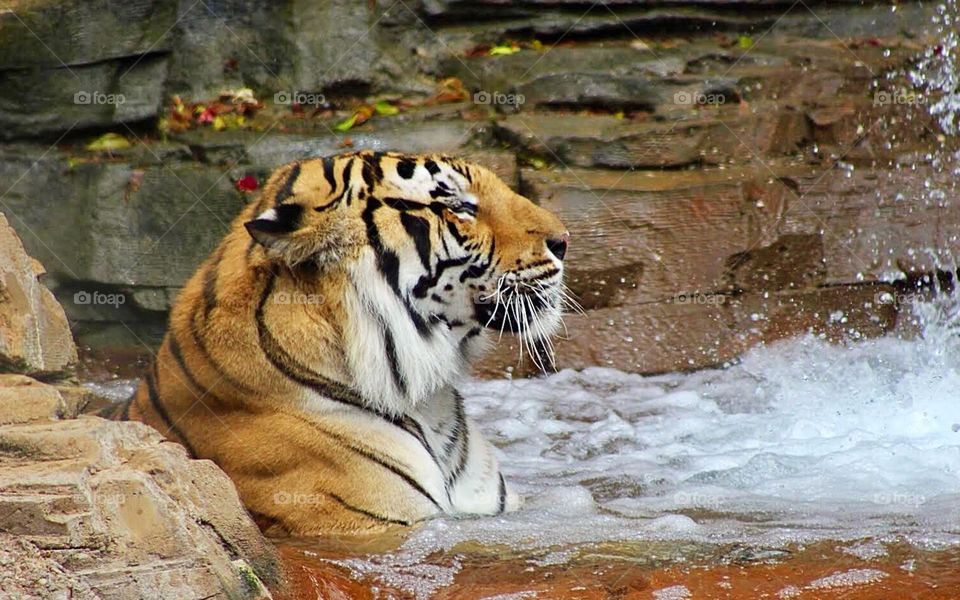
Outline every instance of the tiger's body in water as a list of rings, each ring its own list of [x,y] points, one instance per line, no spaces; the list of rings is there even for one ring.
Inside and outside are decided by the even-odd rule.
[[[517,194],[485,168],[448,157],[362,152],[295,162],[276,169],[257,198],[234,220],[227,235],[184,287],[172,311],[168,331],[154,361],[133,399],[120,409],[123,418],[143,421],[184,446],[193,457],[212,459],[232,478],[246,507],[265,531],[300,535],[384,530],[394,524],[407,525],[441,514],[493,515],[518,507],[519,500],[502,477],[492,448],[467,416],[455,384],[484,349],[491,332],[513,331],[532,349],[559,326],[566,230],[557,217]]]

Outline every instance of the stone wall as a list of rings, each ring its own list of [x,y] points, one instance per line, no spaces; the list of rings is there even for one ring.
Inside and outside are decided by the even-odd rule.
[[[577,2],[454,0],[331,2],[234,0],[198,3],[157,0],[130,3],[104,2],[33,2],[0,20],[0,176],[10,184],[0,206],[30,252],[48,267],[47,282],[62,302],[83,346],[143,349],[158,344],[170,304],[181,285],[250,196],[235,187],[242,176],[262,180],[271,169],[293,158],[366,148],[459,153],[492,166],[523,193],[560,214],[570,227],[569,285],[586,311],[567,318],[567,333],[557,344],[557,367],[607,365],[647,373],[722,364],[752,345],[809,330],[838,339],[879,334],[895,326],[905,277],[951,267],[958,213],[951,203],[955,179],[940,158],[958,144],[942,134],[902,75],[924,49],[936,44],[935,7],[917,1],[897,4],[753,2],[657,2],[622,0],[589,7]],[[223,132],[205,126],[162,134],[156,126],[174,93],[197,102],[238,87],[249,87],[267,105],[244,126]],[[361,103],[385,98],[403,110],[344,132],[334,129]],[[485,375],[517,370],[517,348],[508,340],[480,369]],[[106,152],[85,151],[85,144],[108,130],[122,135],[131,145]],[[293,110],[281,98],[308,91],[323,101]]]

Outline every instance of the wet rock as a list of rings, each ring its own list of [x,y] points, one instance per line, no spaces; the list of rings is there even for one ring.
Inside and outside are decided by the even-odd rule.
[[[165,54],[171,47],[169,32],[176,20],[177,2],[170,0],[147,0],[125,3],[97,0],[93,2],[71,0],[66,2],[30,3],[0,16],[0,138],[6,139],[55,135],[75,129],[104,127],[146,119],[156,115],[160,105],[167,64]]]
[[[50,292],[37,280],[44,272],[42,265],[28,256],[19,238],[4,215],[0,212],[0,371],[9,370],[46,377],[64,374],[77,362],[77,352],[65,314]]]
[[[252,165],[268,171],[293,160],[326,156],[357,150],[370,149],[384,151],[454,153],[463,147],[479,128],[476,124],[460,121],[427,121],[396,119],[387,124],[373,124],[355,129],[346,134],[334,133],[325,127],[316,133],[273,134],[250,131],[218,132],[207,130],[195,130],[176,136],[177,140],[189,146],[193,153],[207,163],[222,165]],[[350,141],[349,147],[343,143],[348,137]]]
[[[908,168],[898,167],[870,169],[846,165],[820,168],[805,175],[791,176],[785,180],[788,191],[785,199],[789,208],[775,230],[779,234],[816,234],[822,236],[827,285],[872,281],[888,281],[900,274],[900,263],[909,263],[925,271],[935,271],[939,265],[952,264],[952,259],[960,250],[960,241],[953,233],[960,225],[960,208],[945,200],[953,185],[948,173],[941,172],[920,160],[910,162]]]
[[[34,68],[58,69],[119,58],[170,51],[172,40],[167,34],[176,21],[178,0],[139,0],[132,2],[120,2],[113,0],[64,0],[56,2],[20,3],[0,16],[0,70]]]
[[[167,90],[196,98],[213,97],[223,88],[251,87],[270,92],[326,92],[330,94],[367,90],[383,79],[379,65],[380,51],[376,18],[367,6],[344,0],[318,3],[301,0],[287,0],[278,3],[265,0],[228,0],[214,3],[182,4],[172,55]]]
[[[919,3],[900,4],[897,11],[876,10],[875,5],[851,2],[815,3],[799,6],[777,0],[748,2],[707,2],[701,1],[676,2],[620,0],[591,8],[578,1],[556,2],[534,0],[505,4],[497,0],[425,0],[423,12],[426,21],[444,36],[465,35],[465,31],[485,42],[502,34],[573,38],[603,35],[631,37],[695,32],[708,35],[713,32],[729,32],[796,36],[817,39],[834,39],[838,36],[863,37],[877,36],[918,35],[923,32],[930,15],[930,7]]]
[[[826,270],[823,252],[823,242],[820,235],[786,235],[778,239],[772,244],[733,255],[728,258],[728,275],[731,289],[759,291],[768,290],[802,289],[816,287],[824,283]]]
[[[525,104],[572,104],[585,103],[597,106],[636,107],[648,106],[659,103],[661,84],[657,79],[682,73],[685,64],[678,52],[664,52],[662,56],[627,46],[589,47],[579,48],[556,48],[546,52],[527,50],[509,56],[464,58],[447,56],[440,67],[443,75],[459,77],[469,89],[504,94],[519,92],[525,96]]]
[[[778,154],[794,150],[802,139],[806,128],[795,122],[804,118],[802,114],[793,111],[775,112],[769,110],[743,113],[736,107],[720,109],[709,109],[667,122],[635,121],[600,115],[592,116],[569,114],[519,114],[510,116],[497,124],[499,137],[526,151],[568,166],[613,168],[658,167],[675,167],[694,164],[716,164],[734,162],[750,162],[758,155]]]
[[[589,310],[586,315],[571,314],[564,318],[566,333],[555,340],[555,367],[580,369],[596,365],[607,366],[631,372],[654,374],[722,366],[755,345],[809,333],[824,336],[835,342],[879,336],[892,331],[897,324],[896,307],[884,298],[891,297],[895,288],[888,284],[815,288],[800,291],[768,292],[736,295],[721,293],[682,293],[666,301],[647,303],[633,302]],[[513,339],[505,339],[474,369],[477,375],[493,377],[535,375],[538,371],[529,358],[518,364],[519,349]]]
[[[160,55],[149,55],[133,61],[127,60],[112,60],[86,65],[76,65],[47,69],[16,69],[0,70],[0,139],[9,139],[35,137],[53,137],[84,128],[101,128],[139,121],[157,116],[162,97],[162,84],[166,74],[166,58]]]
[[[764,191],[776,193],[782,185],[772,180],[764,167],[668,172],[658,171],[609,171],[578,169],[551,171],[521,170],[523,191],[560,216],[571,232],[571,245],[568,254],[568,286],[590,307],[608,306],[623,302],[644,302],[667,299],[680,293],[721,291],[726,288],[727,257],[748,250],[763,229],[754,224],[751,215],[757,211],[753,198]],[[804,165],[785,164],[773,167],[784,173],[808,171]]]
[[[0,174],[17,182],[4,199],[30,252],[47,265],[56,282],[80,282],[72,292],[79,295],[67,308],[71,316],[83,314],[120,315],[132,305],[117,286],[180,286],[221,237],[246,200],[234,187],[230,173],[224,169],[196,163],[173,163],[139,170],[121,162],[90,162],[69,167],[65,153],[49,152],[37,162],[30,162],[31,155],[18,154],[0,162]],[[37,198],[70,198],[55,213]],[[44,231],[42,239],[31,232]]]
[[[49,586],[104,598],[216,597],[257,598],[267,594],[260,579],[276,585],[280,574],[276,556],[243,509],[229,478],[210,462],[189,460],[181,447],[163,440],[159,433],[139,423],[114,422],[87,416],[72,420],[0,426],[0,536],[17,535],[18,544],[4,544],[4,553],[13,560],[0,562],[0,579],[6,587],[25,572],[48,572],[50,577],[15,581],[30,596],[49,597]]]

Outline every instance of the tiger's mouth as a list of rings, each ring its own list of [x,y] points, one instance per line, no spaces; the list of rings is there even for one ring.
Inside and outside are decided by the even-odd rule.
[[[535,278],[525,279],[509,275],[501,276],[493,292],[478,295],[473,303],[477,321],[487,329],[498,331],[502,335],[505,331],[516,335],[520,340],[520,361],[526,352],[541,370],[546,370],[545,365],[552,364],[553,348],[551,338],[562,323],[562,315],[567,309],[580,310],[579,305],[570,295],[560,279],[547,283]]]

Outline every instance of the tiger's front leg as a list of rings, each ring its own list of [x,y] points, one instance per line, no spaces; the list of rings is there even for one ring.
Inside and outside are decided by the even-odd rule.
[[[467,436],[466,444],[469,449],[462,471],[448,489],[452,507],[457,514],[477,514],[488,515],[517,510],[522,503],[521,497],[512,490],[503,477],[492,445],[482,435],[475,423],[466,418],[466,428],[463,434]]]

